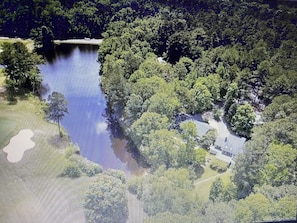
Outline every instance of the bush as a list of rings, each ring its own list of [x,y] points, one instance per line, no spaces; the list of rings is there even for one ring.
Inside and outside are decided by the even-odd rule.
[[[69,161],[65,165],[62,173],[61,176],[65,177],[76,178],[81,176],[81,172],[79,166],[78,167],[77,163]]]
[[[225,162],[220,160],[216,160],[211,162],[210,167],[211,169],[215,170],[220,173],[225,172],[228,168],[228,164]]]
[[[124,184],[126,183],[126,179],[125,174],[121,171],[119,170],[109,169],[105,171],[104,174],[107,175],[112,176],[120,180],[122,180],[120,181]]]
[[[213,117],[216,121],[220,121],[221,119],[222,114],[222,110],[221,110],[217,108],[213,110]]]
[[[81,156],[76,154],[72,154],[69,158],[69,160],[76,163],[81,171],[82,172],[86,174],[86,175],[90,177],[103,172],[103,168],[100,165],[90,161],[87,159]]]
[[[143,183],[142,178],[138,177],[136,177],[132,178],[132,179],[128,181],[128,188],[129,192],[135,195],[137,195],[137,198],[140,199],[142,198],[143,187]]]

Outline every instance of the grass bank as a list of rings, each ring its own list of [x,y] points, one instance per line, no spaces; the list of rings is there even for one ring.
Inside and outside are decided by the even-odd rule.
[[[1,181],[0,188],[0,222],[42,222],[46,223],[57,222],[85,222],[82,204],[84,194],[90,182],[95,179],[83,176],[74,180],[58,177],[62,170],[66,160],[64,154],[65,149],[69,146],[70,142],[67,137],[59,139],[57,126],[44,120],[40,101],[34,97],[30,96],[18,100],[16,104],[10,104],[2,98],[0,105],[0,144],[1,148],[0,153],[0,177]],[[33,149],[26,151],[22,160],[17,163],[9,163],[2,149],[9,141],[11,137],[21,130],[26,128],[30,129],[35,133],[32,139],[36,145]]]

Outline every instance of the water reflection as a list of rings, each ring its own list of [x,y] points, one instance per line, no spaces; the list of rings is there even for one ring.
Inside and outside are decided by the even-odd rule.
[[[105,168],[111,168],[120,169],[128,173],[135,174],[139,172],[138,164],[126,150],[127,141],[123,138],[122,134],[118,134],[119,130],[111,131],[115,126],[108,126],[105,113],[106,111],[106,101],[99,85],[99,77],[98,72],[100,68],[100,64],[96,63],[98,47],[85,45],[81,46],[69,45],[61,45],[56,47],[55,51],[46,56],[47,63],[39,66],[43,75],[43,84],[49,90],[43,93],[45,99],[51,92],[56,91],[63,93],[68,101],[69,114],[62,120],[62,124],[69,134],[73,142],[78,144],[81,149],[81,154],[91,160],[100,164]],[[117,135],[112,135],[111,132],[117,132]]]

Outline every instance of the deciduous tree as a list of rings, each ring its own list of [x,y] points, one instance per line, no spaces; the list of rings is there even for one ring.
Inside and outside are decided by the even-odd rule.
[[[58,92],[52,92],[52,94],[48,96],[48,106],[46,111],[47,115],[47,118],[57,123],[58,124],[59,132],[59,133],[62,138],[62,133],[60,129],[60,121],[62,120],[66,113],[68,113],[67,102],[63,94]]]

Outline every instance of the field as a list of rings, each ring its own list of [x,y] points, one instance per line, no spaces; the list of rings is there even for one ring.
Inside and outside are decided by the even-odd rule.
[[[26,40],[18,38],[12,38],[0,37],[0,53],[1,51],[2,45],[5,43],[10,43],[19,42],[17,41],[23,42],[30,51],[32,51],[34,48],[34,44],[33,40],[27,39]]]
[[[67,137],[59,139],[57,125],[51,124],[44,120],[39,100],[31,96],[23,100],[18,100],[17,104],[12,105],[4,100],[1,101],[0,106],[0,175],[1,180],[0,189],[0,222],[69,222],[84,222],[84,216],[82,204],[83,196],[92,178],[83,177],[74,180],[58,177],[62,170],[65,161],[64,150],[70,143]],[[34,148],[25,152],[23,159],[17,163],[9,163],[6,158],[6,153],[1,149],[8,143],[10,138],[23,128],[30,128],[35,134],[32,139],[37,144]]]
[[[231,171],[229,168],[226,172],[222,173],[218,173],[210,168],[209,164],[207,164],[205,168],[204,172],[200,178],[194,182],[195,187],[198,188],[198,193],[200,200],[204,202],[208,201],[209,197],[209,194],[212,183],[218,178],[221,178],[223,182],[225,185],[232,181],[230,179],[231,175]],[[208,155],[209,158],[214,159],[215,159],[215,156],[211,155]]]

